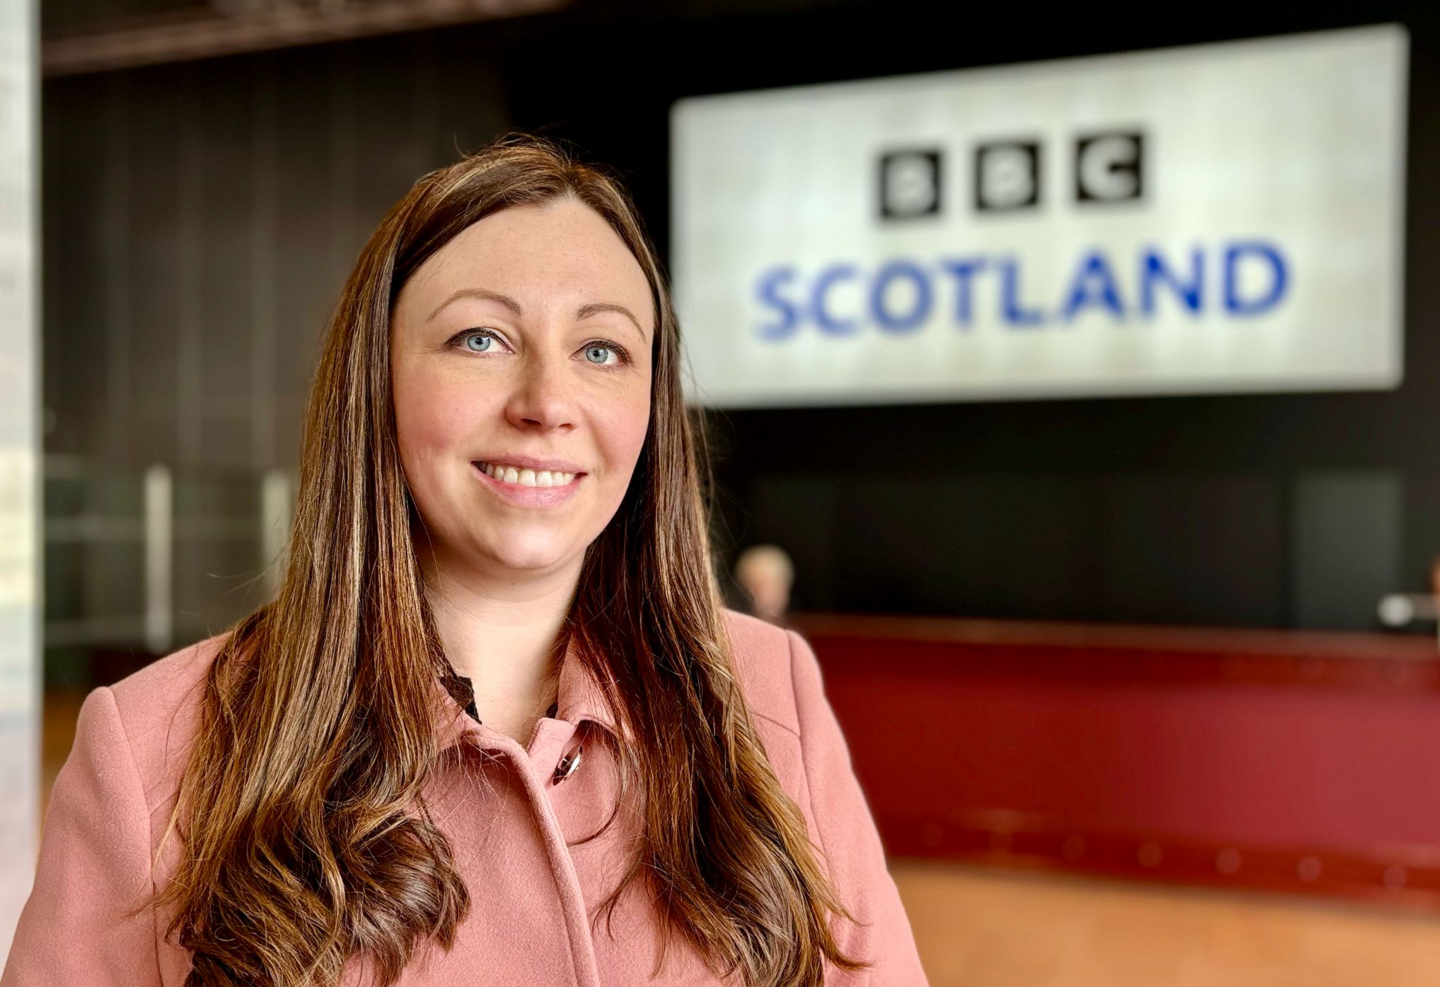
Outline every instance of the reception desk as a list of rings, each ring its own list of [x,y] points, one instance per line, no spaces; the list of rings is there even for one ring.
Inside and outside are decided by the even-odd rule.
[[[1191,884],[1370,899],[1423,910],[1440,910],[1440,654],[1432,637],[795,614],[792,624],[815,646],[828,694],[849,741],[852,759],[890,853]]]

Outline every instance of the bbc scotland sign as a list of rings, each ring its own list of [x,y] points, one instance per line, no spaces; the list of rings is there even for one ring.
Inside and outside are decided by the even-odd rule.
[[[1386,26],[1188,48],[688,99],[672,109],[672,271],[697,402],[730,407],[1122,395],[1394,388],[1402,378],[1403,197],[1407,37],[1400,27]]]

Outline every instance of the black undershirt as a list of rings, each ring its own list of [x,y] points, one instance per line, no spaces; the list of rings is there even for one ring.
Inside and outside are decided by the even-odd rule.
[[[447,669],[441,676],[441,681],[453,699],[464,708],[465,712],[478,723],[482,722],[478,714],[472,680],[468,677],[459,675],[452,667],[447,665]],[[545,714],[547,718],[554,718],[558,710],[558,700],[550,705]]]

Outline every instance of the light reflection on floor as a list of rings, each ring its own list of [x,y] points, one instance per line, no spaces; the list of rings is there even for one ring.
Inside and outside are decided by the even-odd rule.
[[[1440,916],[1419,915],[1373,906],[1277,896],[1130,884],[1082,878],[993,871],[965,865],[894,860],[890,869],[901,891],[932,987],[1437,987],[1440,983]]]

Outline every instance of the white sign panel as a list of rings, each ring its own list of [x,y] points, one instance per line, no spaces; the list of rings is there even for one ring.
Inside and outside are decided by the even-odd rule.
[[[673,107],[673,269],[677,302],[695,381],[691,399],[722,407],[1101,395],[1394,388],[1402,377],[1403,179],[1408,38],[1401,27],[1384,26],[1245,42],[689,99]]]

